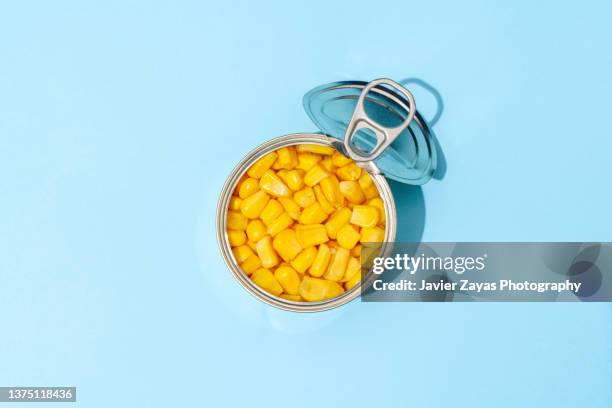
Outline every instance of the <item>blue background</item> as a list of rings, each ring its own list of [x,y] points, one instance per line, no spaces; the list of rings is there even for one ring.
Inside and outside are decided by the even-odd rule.
[[[612,241],[612,225],[609,157],[612,146],[610,127],[612,6],[605,2],[407,2],[194,2],[103,1],[99,2],[4,2],[0,13],[0,385],[77,385],[79,407],[255,406],[574,407],[611,407],[612,403],[612,307],[608,304],[370,304],[355,302],[331,312],[300,316],[272,309],[253,299],[234,281],[220,257],[215,237],[215,206],[223,182],[235,164],[252,148],[280,134],[316,130],[302,109],[301,95],[319,84],[343,79],[420,78],[434,86],[444,99],[444,111],[434,128],[447,160],[447,175],[420,188],[393,185],[400,212],[400,238],[418,237],[433,241]],[[412,86],[421,112],[430,119],[437,108],[430,94]]]

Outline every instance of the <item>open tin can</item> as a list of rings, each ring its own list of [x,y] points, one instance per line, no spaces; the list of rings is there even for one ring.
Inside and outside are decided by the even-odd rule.
[[[255,284],[242,270],[235,258],[228,240],[226,218],[232,193],[249,167],[264,155],[283,147],[304,144],[331,146],[354,161],[360,167],[369,174],[383,202],[386,215],[386,225],[382,252],[387,252],[386,244],[394,242],[396,236],[397,220],[395,201],[386,178],[408,184],[421,185],[429,181],[436,167],[436,152],[431,132],[426,122],[417,111],[412,94],[398,83],[389,79],[379,79],[368,83],[361,81],[336,82],[318,87],[305,94],[303,101],[305,110],[322,133],[295,133],[274,138],[251,151],[232,171],[223,187],[217,208],[216,226],[218,243],[225,261],[234,276],[245,289],[263,302],[284,310],[299,312],[312,312],[328,310],[349,302],[360,295],[360,284],[336,297],[316,302],[298,302],[275,296]]]

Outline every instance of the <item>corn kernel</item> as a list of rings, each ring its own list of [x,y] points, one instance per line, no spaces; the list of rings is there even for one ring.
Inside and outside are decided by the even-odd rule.
[[[287,172],[285,179],[285,181],[291,190],[296,191],[300,190],[304,185],[304,170],[295,169]]]
[[[301,210],[300,206],[291,198],[283,197],[279,197],[278,200],[281,204],[285,210],[293,220],[297,220],[299,218]]]
[[[267,231],[266,227],[262,221],[257,219],[255,220],[251,220],[248,224],[246,231],[247,236],[249,241],[256,242],[263,238],[266,235]]]
[[[259,187],[267,193],[276,197],[288,197],[292,194],[289,188],[276,174],[273,170],[267,170],[262,176],[259,183]]]
[[[379,213],[377,208],[372,206],[364,205],[358,205],[353,208],[352,214],[350,219],[350,223],[357,225],[361,227],[373,227],[377,225],[379,220]]]
[[[257,180],[253,178],[247,178],[241,182],[238,187],[238,193],[240,198],[244,200],[246,198],[250,196],[259,190],[259,184]]]
[[[242,230],[229,230],[227,231],[228,237],[228,241],[231,247],[234,247],[242,245],[246,242],[246,235],[244,231]]]
[[[339,179],[345,181],[357,181],[361,175],[362,169],[354,162],[337,169],[335,172]]]
[[[267,204],[262,211],[259,217],[263,222],[267,227],[280,216],[284,211],[283,207],[279,201],[272,199]]]
[[[308,144],[304,145],[298,145],[296,150],[300,153],[309,152],[317,154],[327,155],[331,155],[336,151],[333,147],[329,146],[315,145],[311,144]]]
[[[301,296],[297,295],[295,295],[281,294],[280,297],[284,299],[297,302],[301,302],[302,300]]]
[[[286,169],[290,170],[296,167],[298,163],[297,153],[295,147],[291,146],[287,147],[281,148],[277,150],[278,157],[275,163],[279,169]]]
[[[328,241],[327,231],[323,225],[319,224],[312,224],[308,225],[298,225],[295,230],[297,239],[303,248],[307,248],[313,246],[321,244]]]
[[[350,255],[349,251],[345,248],[341,247],[338,247],[335,254],[333,255],[328,269],[324,276],[325,279],[333,281],[340,281],[343,277],[346,271],[347,266]]]
[[[344,277],[343,276],[342,282],[346,282],[351,280],[356,274],[360,273],[361,269],[361,267],[360,263],[358,259],[352,256],[349,259]]]
[[[324,169],[321,165],[315,164],[311,169],[307,171],[304,177],[304,183],[308,186],[313,186],[317,184],[322,180],[330,175],[330,173]]]
[[[310,170],[310,169],[323,158],[319,155],[308,153],[299,153],[298,156],[298,164],[296,167],[299,169],[306,171]]]
[[[241,207],[241,211],[244,216],[250,219],[254,219],[258,217],[264,209],[270,198],[266,192],[262,190],[258,191],[242,201]]]
[[[339,245],[349,250],[355,247],[355,245],[359,242],[360,238],[360,233],[352,225],[347,223],[338,231],[337,236],[337,241]]]
[[[229,210],[235,210],[233,211],[240,210],[242,200],[240,197],[232,196],[230,199],[228,207]]]
[[[331,257],[331,253],[330,248],[324,243],[319,246],[317,253],[311,266],[308,271],[311,276],[316,277],[320,277],[326,272],[329,261]]]
[[[378,196],[379,195],[378,190],[374,184],[372,184],[372,185],[363,190],[366,199],[372,199]]]
[[[382,242],[384,239],[385,232],[382,228],[376,227],[365,227],[361,229],[360,242],[365,243]]]
[[[252,281],[262,288],[276,296],[279,296],[283,291],[282,287],[270,270],[264,268],[260,268],[253,272],[251,277]]]
[[[369,187],[373,185],[373,181],[368,173],[364,171],[359,178],[358,183],[359,181],[360,186],[364,191]]]
[[[256,242],[252,241],[248,240],[250,241],[247,241],[246,245],[254,251],[256,251]],[[262,237],[263,239],[263,236]]]
[[[381,198],[377,197],[372,199],[368,202],[368,205],[372,206],[377,208],[379,212],[379,223],[384,225],[386,221],[385,211],[384,206],[384,204]]]
[[[321,207],[326,214],[330,214],[334,212],[335,210],[334,208],[324,195],[322,189],[319,185],[315,185],[313,189],[314,191],[316,200],[318,201],[321,206]]]
[[[282,257],[284,261],[288,262],[297,256],[302,250],[301,244],[297,241],[295,231],[291,229],[285,229],[277,234],[274,238],[272,244],[275,251]]]
[[[257,242],[256,247],[256,251],[261,263],[264,268],[269,268],[274,266],[279,263],[279,259],[272,245],[271,239],[268,235]]]
[[[348,201],[354,204],[361,204],[365,199],[364,194],[359,185],[356,181],[343,181],[339,183],[340,190],[343,196],[347,198]]]
[[[351,217],[351,210],[343,207],[337,210],[328,220],[325,225],[328,235],[332,239],[336,239],[338,231],[347,223],[348,223]]]
[[[312,302],[319,301],[336,297],[344,292],[343,288],[335,282],[333,282],[322,279],[305,276],[299,287],[299,293],[301,297],[308,301]]]
[[[355,286],[360,283],[361,279],[361,271],[358,271],[351,279],[344,283],[344,285],[347,291],[351,289]]]
[[[246,173],[251,177],[257,179],[261,178],[266,171],[273,165],[278,156],[276,152],[272,152],[267,154],[255,162],[249,169]]]
[[[327,156],[324,158],[318,163],[328,172],[334,172],[335,168],[332,161],[331,156]]]
[[[253,254],[253,250],[247,245],[241,245],[243,246],[238,246],[232,249],[232,252],[237,263],[241,264],[242,263],[249,257]]]
[[[248,220],[241,212],[235,211],[228,211],[227,220],[227,228],[234,230],[245,230],[248,224]]]
[[[279,282],[283,289],[285,293],[292,295],[297,295],[300,283],[300,278],[295,270],[289,266],[284,265],[277,268],[274,273],[275,278]]]
[[[314,202],[313,204],[305,208],[301,214],[299,218],[299,223],[304,224],[319,224],[323,222],[327,217],[327,213],[323,210],[321,206],[318,202]]]
[[[330,203],[337,208],[343,204],[344,200],[343,196],[340,190],[339,182],[335,176],[332,175],[320,181],[320,185],[325,196]]]
[[[304,208],[310,206],[316,202],[316,198],[313,189],[310,187],[305,187],[305,188],[296,192],[293,197],[295,202],[300,206]]]
[[[349,158],[340,153],[340,152],[337,151],[333,153],[332,158],[332,162],[334,166],[338,167],[342,167],[352,162],[353,161]]]
[[[310,247],[305,249],[291,261],[291,266],[298,272],[302,274],[312,265],[316,256],[318,252],[316,247]]]
[[[254,271],[261,267],[261,262],[259,258],[256,254],[251,254],[245,261],[240,264],[241,269],[248,275],[252,274]]]
[[[293,219],[286,212],[281,215],[269,225],[267,231],[269,235],[274,236],[283,230],[290,227],[293,223]]]
[[[351,251],[351,256],[359,258],[361,254],[362,246],[359,244],[358,243]]]

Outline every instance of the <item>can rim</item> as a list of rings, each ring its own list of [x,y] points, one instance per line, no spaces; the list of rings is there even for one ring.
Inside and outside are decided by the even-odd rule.
[[[271,139],[252,150],[234,167],[223,186],[217,206],[216,219],[217,241],[225,262],[235,278],[245,290],[263,302],[280,309],[295,312],[318,312],[332,309],[352,301],[360,295],[361,281],[351,289],[334,298],[316,302],[298,302],[274,296],[258,286],[244,273],[235,260],[227,238],[226,215],[231,195],[240,178],[255,161],[266,154],[279,148],[304,143],[331,146],[341,151],[338,140],[321,133],[293,133]],[[396,208],[394,199],[388,182],[374,162],[365,162],[362,167],[369,173],[381,196],[386,211],[385,243],[394,242],[396,234]]]

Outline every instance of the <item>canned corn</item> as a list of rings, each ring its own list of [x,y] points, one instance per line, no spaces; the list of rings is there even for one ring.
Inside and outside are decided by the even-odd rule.
[[[387,172],[394,178],[413,184],[421,184],[429,179],[435,165],[435,154],[430,144],[428,128],[417,113],[412,96],[407,90],[391,80],[383,79],[368,83],[338,83],[312,90],[304,99],[307,112],[325,133],[298,133],[278,137],[254,149],[234,168],[223,188],[217,209],[217,237],[223,257],[235,277],[244,288],[259,299],[281,309],[300,312],[324,311],[346,303],[358,296],[361,282],[360,242],[383,242],[382,252],[396,237],[396,211],[394,199],[385,176]],[[329,108],[330,101],[347,100],[347,92],[355,103],[351,117],[344,113],[344,134],[322,123],[331,118],[332,127],[340,123]],[[413,139],[404,158],[399,154],[407,148],[398,149],[392,144],[404,132]],[[421,142],[426,142],[428,162],[419,150]],[[313,107],[322,108],[323,116],[314,112]],[[400,157],[399,165],[389,160]]]

